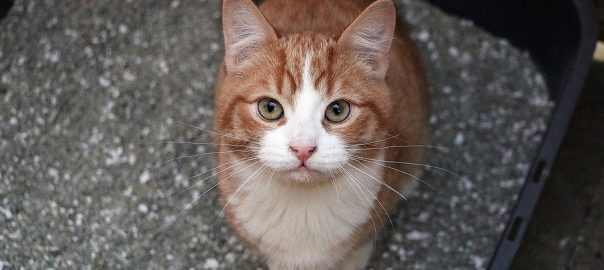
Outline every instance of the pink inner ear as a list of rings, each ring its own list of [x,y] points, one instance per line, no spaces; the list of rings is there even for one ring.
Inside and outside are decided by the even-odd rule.
[[[377,77],[384,77],[388,65],[387,60],[387,54],[393,38],[396,21],[396,15],[395,8],[391,1],[387,0],[380,0],[367,7],[343,33],[338,41],[338,45],[351,49],[359,60],[359,63],[365,64]]]
[[[225,0],[223,3],[223,32],[225,40],[225,62],[228,70],[236,70],[244,66],[257,50],[269,42],[278,39],[273,29],[257,7],[249,0]]]

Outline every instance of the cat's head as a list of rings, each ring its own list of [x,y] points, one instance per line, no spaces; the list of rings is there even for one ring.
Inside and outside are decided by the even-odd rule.
[[[254,160],[279,174],[304,182],[310,182],[314,179],[331,179],[325,176],[341,173],[340,169],[360,157],[367,158],[375,157],[378,151],[359,150],[383,145],[386,134],[388,118],[393,107],[385,81],[388,64],[388,52],[393,36],[396,18],[394,7],[390,1],[383,0],[370,5],[340,35],[334,36],[308,32],[285,35],[278,35],[255,5],[249,0],[225,0],[223,6],[223,21],[225,44],[225,61],[224,80],[218,92],[215,117],[221,143],[240,159]]]

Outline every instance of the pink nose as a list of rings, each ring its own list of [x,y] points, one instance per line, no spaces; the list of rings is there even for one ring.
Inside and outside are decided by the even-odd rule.
[[[301,162],[305,162],[312,155],[316,149],[316,147],[314,146],[294,145],[290,145],[291,150],[297,157]]]

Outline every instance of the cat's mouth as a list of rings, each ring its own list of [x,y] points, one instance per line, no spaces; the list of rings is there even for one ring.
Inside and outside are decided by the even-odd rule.
[[[307,172],[312,169],[309,168],[305,163],[301,163],[295,170],[294,168],[294,171],[299,172]]]
[[[281,171],[285,184],[289,185],[290,184],[298,185],[308,187],[307,185],[314,187],[319,184],[329,183],[337,172],[331,171],[326,171],[321,168],[318,168],[306,163],[300,163],[295,167],[291,167],[285,170]]]
[[[299,179],[299,178],[308,180],[309,177],[314,179],[322,174],[321,171],[313,168],[304,163],[302,163],[297,167],[289,170],[289,174],[295,179]]]

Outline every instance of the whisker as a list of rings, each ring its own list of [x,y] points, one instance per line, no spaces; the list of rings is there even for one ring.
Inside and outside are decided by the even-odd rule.
[[[272,171],[270,176],[269,177],[267,185],[265,185],[267,188],[267,190],[270,186],[272,182],[272,179],[274,175],[277,170],[278,169],[271,169]]]
[[[215,170],[224,166],[229,165],[229,166],[202,179],[197,181],[193,184],[190,185],[183,190],[179,192],[172,195],[173,196],[177,196],[183,193],[200,184],[204,181],[212,177],[217,175],[222,172],[232,168],[238,165],[237,162],[246,161],[257,159],[256,157],[250,157],[248,158],[240,159],[225,163],[211,169],[195,175],[190,177],[185,180],[185,182],[187,182],[192,179],[200,176],[209,172],[213,170]]]
[[[186,158],[198,157],[201,156],[213,154],[227,153],[240,152],[255,152],[255,150],[234,150],[230,151],[221,151],[211,152],[207,152],[191,155],[182,156],[166,160],[153,167],[148,170],[152,171],[160,167],[169,162],[178,160]]]
[[[363,199],[357,191],[357,190],[351,183],[346,175],[346,174],[350,174],[344,167],[340,165],[340,170],[345,180],[353,190],[356,194],[359,199],[362,203],[364,207],[368,208],[367,205]],[[369,216],[372,222],[374,228],[374,232],[376,236],[377,234],[377,230],[375,222],[371,214]],[[365,196],[366,199],[369,200],[368,197]],[[361,192],[360,187],[357,186]]]
[[[233,135],[210,130],[199,127],[186,123],[175,120],[175,122],[185,126],[189,127],[203,131],[217,135],[219,135],[235,139],[244,141],[258,145],[258,143],[254,142],[241,138],[239,138]]]
[[[223,146],[242,147],[246,147],[252,149],[258,149],[261,147],[244,145],[236,144],[232,144],[220,143],[220,144],[209,142],[197,142],[177,141],[162,141],[158,143],[165,144],[179,144],[198,145],[209,145],[211,146],[216,145]]]
[[[432,165],[408,162],[400,161],[380,160],[362,157],[359,156],[351,155],[351,157],[363,160],[366,160],[380,162],[389,163],[402,164],[415,166],[419,166],[427,168],[431,168],[443,171],[451,174],[457,177],[457,178],[461,178],[459,175],[452,171],[447,169]]]
[[[216,220],[215,225],[216,226],[217,226],[221,216],[222,216],[224,211],[242,188],[249,182],[254,179],[254,178],[259,172],[261,173],[266,167],[267,166],[263,165],[259,168],[246,179],[229,198],[229,199],[225,204],[219,213]]]
[[[232,139],[239,140],[248,143],[252,145],[256,145],[253,147],[257,147],[261,144],[259,143],[245,139],[237,137],[232,137]],[[224,133],[223,135],[218,136],[214,138],[215,141],[219,141],[222,137],[230,138],[226,136],[235,136],[231,134]],[[250,147],[252,146],[248,146],[246,147]]]
[[[375,140],[376,141],[365,142],[367,143],[353,144],[352,144],[347,147],[356,146],[360,146],[372,144],[389,140],[399,136],[400,135],[389,135],[391,136],[386,138]]]
[[[405,200],[407,200],[407,198],[398,191],[393,188],[389,185],[382,181],[377,179],[374,177],[370,175],[369,175],[363,171],[350,164],[348,164],[348,165],[362,173],[368,176],[372,179],[383,185],[389,189],[394,192],[398,195]]]
[[[362,184],[362,182],[351,174],[350,176],[361,186],[367,190],[367,191],[381,207],[384,211],[384,213],[388,218],[389,219],[392,230],[394,230],[394,226],[388,214],[388,212],[383,205],[379,200],[366,186]],[[379,218],[383,228],[385,228],[385,226],[381,217],[377,212],[376,213],[378,217]],[[373,209],[376,210],[374,206]],[[377,175],[375,172],[373,173]]]
[[[384,212],[384,213],[388,219],[391,226],[391,228],[394,232],[395,228],[394,225],[390,217],[388,212],[383,205],[376,196],[372,194],[372,195],[377,203],[378,202],[379,206],[380,205]],[[370,169],[368,169],[372,172],[377,176],[377,173],[376,173]],[[361,184],[360,182],[359,180],[359,184]],[[379,214],[378,215],[379,217]]]
[[[329,171],[330,179],[334,186],[336,191],[336,193],[338,200],[340,200],[338,188],[336,182],[334,173],[331,171]]]
[[[412,174],[398,169],[387,165],[372,161],[365,161],[368,162],[391,169],[409,176],[418,181],[426,185],[431,189],[434,191],[436,191],[436,189],[431,185],[425,181],[417,177]],[[358,160],[353,160],[355,161],[366,168],[370,170],[372,170]]]
[[[213,189],[214,188],[227,180],[231,177],[239,172],[260,162],[261,161],[257,161],[253,163],[242,169],[237,172],[233,173],[224,179],[218,182],[212,186],[207,190],[200,195],[197,196],[193,201],[189,203],[181,210],[177,216],[177,219],[187,210],[191,208],[191,206],[203,196]]]
[[[345,149],[351,150],[355,150],[359,151],[366,150],[378,150],[396,148],[422,148],[435,149],[447,152],[449,152],[449,149],[445,147],[436,146],[430,145],[392,145],[390,146],[379,147],[361,148],[347,148]]]

